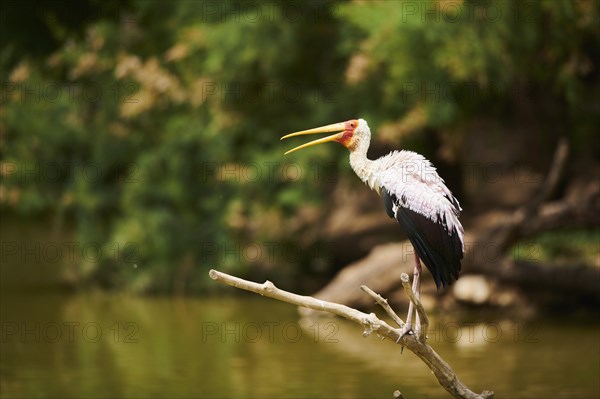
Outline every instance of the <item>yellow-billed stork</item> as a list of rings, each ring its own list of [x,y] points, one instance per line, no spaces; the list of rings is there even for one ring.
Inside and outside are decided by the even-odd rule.
[[[432,274],[437,287],[450,285],[459,276],[464,250],[464,230],[458,218],[461,210],[458,200],[454,197],[429,160],[417,153],[405,150],[394,151],[376,160],[367,159],[367,153],[370,143],[371,133],[366,121],[362,119],[348,121],[288,134],[280,139],[304,135],[330,132],[335,134],[298,146],[286,152],[286,154],[311,146],[328,142],[338,142],[350,150],[350,165],[361,180],[382,196],[385,208],[390,218],[395,218],[404,229],[414,249],[415,255],[414,275],[412,288],[418,298],[420,287],[421,259]],[[403,334],[407,334],[412,328],[413,305],[411,301]],[[420,329],[418,313],[416,319],[416,329]]]

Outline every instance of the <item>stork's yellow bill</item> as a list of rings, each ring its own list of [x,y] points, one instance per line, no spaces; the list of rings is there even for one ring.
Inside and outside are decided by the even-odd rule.
[[[335,134],[303,144],[285,152],[285,155],[304,148],[328,142],[336,142],[340,143],[348,148],[352,145],[352,140],[354,132],[358,125],[358,120],[349,120],[349,121],[337,123],[311,129],[296,132],[283,136],[280,140],[298,136],[315,134],[336,132]]]

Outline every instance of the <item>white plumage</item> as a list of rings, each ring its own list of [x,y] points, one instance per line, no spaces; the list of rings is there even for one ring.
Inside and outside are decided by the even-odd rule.
[[[422,260],[431,272],[438,287],[449,285],[458,277],[464,252],[464,230],[458,218],[461,210],[459,203],[447,187],[433,165],[421,155],[408,150],[394,151],[376,160],[368,160],[367,153],[370,143],[371,133],[366,120],[357,119],[293,133],[282,138],[333,131],[339,133],[298,146],[288,152],[331,141],[339,142],[350,150],[350,165],[360,179],[382,196],[388,215],[396,219],[404,229],[414,248],[416,261],[415,274],[416,282],[420,273],[420,260]],[[418,283],[414,290],[418,291]]]
[[[367,122],[360,118],[353,138],[358,141],[354,150],[350,154],[350,164],[358,177],[372,189],[379,193],[385,188],[402,202],[395,205],[393,211],[395,215],[398,206],[403,206],[426,217],[432,221],[441,224],[449,235],[456,231],[460,241],[462,250],[464,253],[464,230],[458,218],[462,209],[459,203],[446,186],[444,181],[429,160],[417,153],[405,150],[394,151],[376,160],[369,160],[367,156],[371,135]]]

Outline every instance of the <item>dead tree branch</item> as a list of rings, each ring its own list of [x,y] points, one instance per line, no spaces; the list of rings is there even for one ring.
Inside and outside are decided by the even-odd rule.
[[[388,303],[388,301],[365,285],[361,285],[361,289],[375,300],[398,325],[401,329],[404,325],[404,322],[395,312]]]
[[[556,190],[564,173],[567,163],[569,152],[569,141],[564,137],[559,140],[556,148],[551,165],[541,189],[533,199],[519,208],[507,219],[505,223],[491,231],[491,238],[488,240],[495,243],[500,249],[504,251],[521,237],[523,227],[527,225],[538,214],[538,210],[542,205]]]
[[[242,279],[214,270],[210,270],[209,275],[213,280],[238,288],[298,306],[331,313],[343,317],[364,327],[367,333],[375,332],[380,335],[407,348],[420,358],[430,369],[447,392],[455,398],[470,399],[486,399],[493,398],[493,392],[487,390],[478,395],[472,391],[461,382],[448,364],[427,344],[414,335],[400,335],[401,329],[396,329],[377,317],[374,313],[367,314],[344,305],[320,300],[312,297],[299,295],[279,289],[270,281],[260,284]]]

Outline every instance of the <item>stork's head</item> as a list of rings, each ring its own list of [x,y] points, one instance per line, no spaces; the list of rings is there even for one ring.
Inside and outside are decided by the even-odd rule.
[[[370,140],[371,134],[367,122],[363,119],[352,119],[347,121],[293,133],[283,136],[280,140],[296,136],[332,132],[336,132],[335,134],[319,139],[315,140],[294,148],[286,152],[286,155],[292,152],[308,147],[332,141],[342,144],[352,152],[358,148],[363,147],[361,144],[366,143],[367,147]]]

